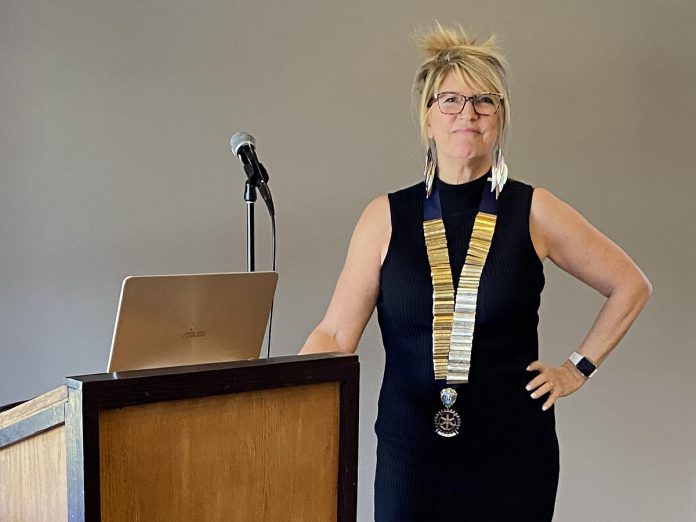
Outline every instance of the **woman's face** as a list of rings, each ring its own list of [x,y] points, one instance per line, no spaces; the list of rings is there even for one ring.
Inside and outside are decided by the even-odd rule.
[[[490,162],[493,150],[497,142],[500,123],[500,109],[496,114],[481,116],[474,111],[472,101],[468,99],[461,113],[454,115],[442,114],[436,101],[429,108],[427,120],[427,126],[428,136],[434,139],[437,149],[438,163],[467,163]],[[458,79],[454,73],[450,72],[445,78],[437,92],[452,92],[470,96],[484,92],[491,92],[487,89],[473,88]]]

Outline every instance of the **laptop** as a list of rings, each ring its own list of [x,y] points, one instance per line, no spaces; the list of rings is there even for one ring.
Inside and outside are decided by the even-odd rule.
[[[233,273],[139,276],[126,277],[123,282],[107,371],[113,372],[232,361],[259,358],[278,277],[276,272]]]

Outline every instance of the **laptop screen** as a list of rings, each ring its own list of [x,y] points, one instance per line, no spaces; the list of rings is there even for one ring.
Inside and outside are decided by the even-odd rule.
[[[244,272],[203,274],[140,276],[127,277],[123,282],[107,371],[111,372],[231,361],[258,358],[260,353],[277,282],[277,272]]]

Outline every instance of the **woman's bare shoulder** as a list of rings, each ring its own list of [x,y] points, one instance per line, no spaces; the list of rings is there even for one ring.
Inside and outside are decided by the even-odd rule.
[[[364,249],[372,250],[379,256],[380,266],[385,256],[391,234],[391,221],[389,200],[387,195],[381,195],[372,200],[365,208],[355,228],[352,241]]]
[[[361,215],[356,227],[356,231],[367,233],[371,235],[379,233],[389,229],[391,225],[390,209],[389,200],[387,195],[382,195],[375,198],[367,204]]]

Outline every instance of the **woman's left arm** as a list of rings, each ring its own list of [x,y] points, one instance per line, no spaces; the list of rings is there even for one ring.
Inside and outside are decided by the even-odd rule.
[[[599,366],[623,337],[644,306],[652,292],[652,287],[646,276],[624,251],[590,224],[573,208],[546,190],[538,188],[534,190],[530,214],[530,234],[537,254],[542,261],[548,257],[559,267],[604,295],[607,299],[590,330],[576,351]],[[537,398],[550,393],[542,409],[547,410],[558,397],[566,396],[580,388],[587,378],[567,359],[560,368],[549,366],[539,361],[532,362],[527,370],[541,372],[527,386],[528,391],[534,390],[532,397]]]

